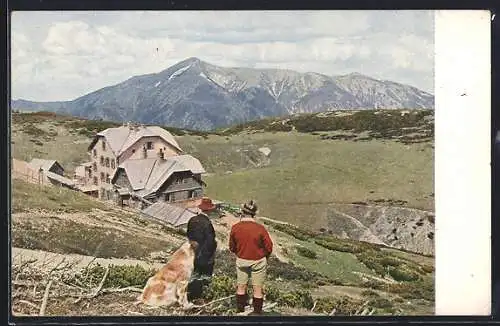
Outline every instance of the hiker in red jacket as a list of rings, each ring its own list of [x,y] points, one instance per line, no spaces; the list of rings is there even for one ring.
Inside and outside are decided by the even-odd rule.
[[[230,251],[236,254],[237,280],[236,303],[238,312],[243,312],[247,303],[248,298],[247,293],[247,285],[250,278],[253,289],[253,314],[261,314],[263,303],[263,287],[266,275],[268,260],[273,248],[273,244],[268,232],[263,225],[256,222],[254,218],[258,208],[252,199],[251,201],[242,205],[241,211],[243,215],[239,222],[233,225],[231,230],[229,244]]]

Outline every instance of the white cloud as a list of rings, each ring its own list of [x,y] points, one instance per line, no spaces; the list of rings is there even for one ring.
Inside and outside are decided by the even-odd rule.
[[[75,98],[91,91],[120,82],[134,75],[158,72],[185,58],[195,56],[217,65],[277,68],[316,72],[334,75],[356,71],[387,79],[396,78],[428,91],[433,89],[433,54],[432,15],[427,12],[404,13],[352,11],[332,12],[324,11],[282,12],[219,12],[188,12],[15,12],[12,19],[12,97],[36,100],[65,100]]]

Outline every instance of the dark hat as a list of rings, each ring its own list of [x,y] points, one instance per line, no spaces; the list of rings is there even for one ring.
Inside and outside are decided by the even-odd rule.
[[[255,216],[255,215],[257,211],[257,206],[253,200],[250,200],[250,201],[242,205],[241,209],[242,213],[253,216]]]

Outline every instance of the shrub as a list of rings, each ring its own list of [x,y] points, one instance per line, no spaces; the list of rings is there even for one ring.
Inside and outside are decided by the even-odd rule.
[[[420,275],[416,272],[411,270],[404,265],[399,267],[393,267],[391,266],[388,268],[388,272],[394,280],[399,281],[409,282],[412,281],[416,281],[420,279]]]
[[[315,233],[308,231],[303,230],[293,226],[285,224],[274,223],[270,223],[275,229],[288,234],[299,240],[304,241],[308,241],[310,238],[315,236]]]
[[[316,304],[315,311],[321,313],[330,314],[334,309],[336,310],[335,315],[352,315],[364,304],[363,300],[355,299],[351,297],[345,296],[339,297],[323,297],[318,299]]]
[[[139,265],[134,266],[126,265],[121,266],[115,265],[108,265],[109,273],[103,285],[106,288],[118,288],[130,286],[134,286],[143,287],[151,276],[153,276],[156,270],[150,269],[146,269]],[[70,279],[71,282],[79,284],[86,284],[90,287],[98,285],[101,281],[105,272],[105,267],[98,264],[84,268]]]
[[[204,294],[204,298],[208,300],[212,300],[223,297],[229,296],[235,293],[236,288],[236,284],[235,279],[229,276],[225,275],[214,275],[209,285],[205,288],[203,292]]]
[[[312,283],[325,282],[331,282],[330,279],[316,272],[313,272],[301,267],[295,265],[290,263],[283,263],[273,256],[269,260],[268,269],[267,271],[270,278],[275,279],[279,277],[282,279],[290,281],[304,281]]]
[[[325,248],[330,250],[343,252],[354,253],[361,252],[361,248],[352,245],[347,243],[343,243],[324,240],[315,240],[315,243]]]
[[[434,272],[435,270],[434,266],[430,265],[421,265],[421,268],[423,272],[427,274],[430,273]]]
[[[357,254],[356,256],[358,259],[360,261],[366,266],[370,269],[374,271],[381,276],[385,276],[386,274],[386,270],[385,266],[381,263],[381,260],[379,256],[377,256],[375,252],[366,252]]]
[[[294,290],[294,291],[282,293],[279,296],[276,301],[279,306],[293,307],[297,307],[309,309],[313,307],[314,302],[311,295],[309,291],[305,290]]]
[[[369,304],[374,307],[376,308],[387,309],[393,308],[393,303],[389,300],[388,299],[379,297],[380,298],[375,298],[371,300]]]
[[[422,299],[430,301],[434,301],[434,283],[430,280],[421,280],[423,281],[411,282],[407,282],[391,284],[385,284],[382,286],[382,290],[399,295],[403,298],[408,299]]]
[[[317,257],[317,256],[316,252],[305,247],[297,246],[296,245],[296,249],[299,254],[300,255],[304,257],[312,259],[316,259]]]

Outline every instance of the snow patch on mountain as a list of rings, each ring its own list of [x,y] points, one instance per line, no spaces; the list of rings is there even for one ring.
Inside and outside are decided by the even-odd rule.
[[[192,66],[190,65],[187,66],[182,68],[181,68],[174,72],[168,79],[169,81],[174,78],[180,75],[186,71]]]

